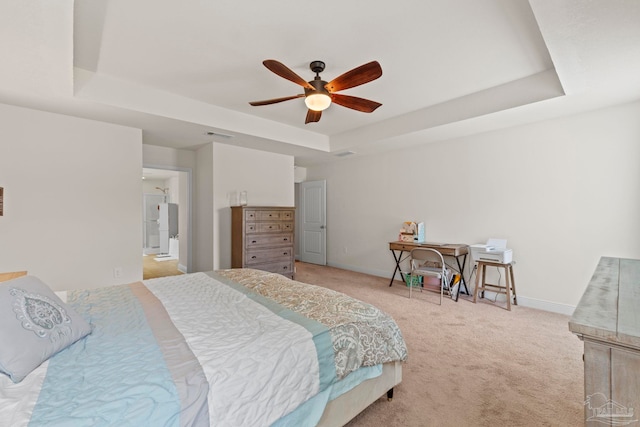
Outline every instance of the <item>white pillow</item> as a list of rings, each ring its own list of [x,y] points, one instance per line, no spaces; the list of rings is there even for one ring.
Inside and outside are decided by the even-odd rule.
[[[71,345],[91,332],[91,326],[70,307],[60,300],[48,286],[34,276],[24,276],[19,278],[0,283],[0,372],[7,374],[14,383],[18,383],[42,363],[58,352]]]

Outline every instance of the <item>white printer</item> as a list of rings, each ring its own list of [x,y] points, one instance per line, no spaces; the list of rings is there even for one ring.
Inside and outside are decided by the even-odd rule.
[[[506,247],[506,239],[489,239],[486,244],[476,244],[470,245],[471,255],[474,262],[483,261],[493,262],[506,264],[512,262],[512,250]]]

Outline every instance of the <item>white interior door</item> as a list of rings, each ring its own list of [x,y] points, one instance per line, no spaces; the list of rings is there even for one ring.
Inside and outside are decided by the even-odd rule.
[[[302,182],[300,185],[300,214],[301,218],[300,225],[301,234],[300,239],[300,252],[299,257],[300,261],[322,265],[326,265],[326,180]]]

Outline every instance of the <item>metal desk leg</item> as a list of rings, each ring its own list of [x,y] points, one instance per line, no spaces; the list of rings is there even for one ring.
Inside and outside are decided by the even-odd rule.
[[[460,257],[454,257],[456,260],[457,265],[458,263],[458,269],[460,272],[460,285],[458,286],[458,290],[456,293],[456,297],[454,301],[458,302],[458,298],[460,295],[460,289],[463,285],[464,286],[465,294],[469,296],[469,288],[467,288],[467,283],[465,279],[464,281],[464,268],[467,263],[467,254],[464,254],[462,258],[462,265],[460,265]]]
[[[401,250],[397,256],[395,250],[391,250],[392,253],[394,257],[396,264],[389,286],[390,287],[391,287],[395,278],[397,272],[399,271],[401,276],[402,281],[404,282],[404,278],[402,274],[400,264],[402,257],[402,255],[403,251]]]
[[[464,286],[466,295],[470,295],[464,276],[464,269],[466,265],[466,262],[467,254],[463,254],[463,261],[461,266],[460,263],[459,257],[456,257],[456,261],[461,275],[461,282],[462,286]],[[457,301],[460,291],[460,287],[458,287],[458,291],[455,300]]]

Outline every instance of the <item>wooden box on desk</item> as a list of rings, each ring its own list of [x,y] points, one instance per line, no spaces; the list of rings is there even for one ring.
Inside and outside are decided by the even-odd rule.
[[[401,233],[400,236],[400,240],[398,241],[405,242],[414,242],[415,240],[415,235],[411,233]]]

